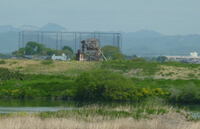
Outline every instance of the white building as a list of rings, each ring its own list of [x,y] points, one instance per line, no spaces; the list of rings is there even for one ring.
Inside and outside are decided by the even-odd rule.
[[[65,61],[70,60],[68,56],[66,56],[63,52],[62,56],[56,56],[54,53],[53,56],[50,58],[53,60],[58,60]]]
[[[170,61],[177,61],[181,62],[194,63],[198,63],[199,65],[200,61],[200,55],[199,57],[197,52],[191,52],[189,56],[166,56],[166,58]]]

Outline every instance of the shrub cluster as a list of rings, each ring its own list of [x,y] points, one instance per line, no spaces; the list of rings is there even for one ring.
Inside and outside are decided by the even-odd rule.
[[[102,101],[140,101],[148,97],[157,96],[166,96],[170,94],[160,88],[153,88],[153,89],[137,87],[131,79],[127,78],[120,74],[111,72],[112,71],[104,71],[100,70],[102,71],[94,71],[85,73],[81,75],[77,78],[75,83],[76,85],[76,94],[75,98],[78,100],[84,100],[97,101],[95,100]]]
[[[196,85],[194,85],[190,84],[192,85],[183,86],[180,88],[172,88],[170,91],[171,94],[169,98],[169,101],[175,103],[181,103],[185,104],[192,103],[200,103],[200,87]]]
[[[15,79],[19,80],[23,80],[24,79],[24,75],[18,72],[14,72],[9,70],[9,69],[4,68],[0,68],[0,81],[7,80]]]
[[[116,60],[104,62],[102,64],[102,68],[105,69],[109,69],[120,70],[126,72],[130,71],[128,70],[137,69],[142,69],[143,73],[143,74],[148,75],[154,75],[159,69],[158,65],[160,64],[156,62],[145,61],[147,60],[140,58],[135,58],[137,59],[129,60]]]
[[[125,101],[140,102],[149,99],[156,98],[156,97],[166,101],[166,102],[181,103],[200,103],[200,80],[168,80],[140,79],[133,79],[126,77],[119,73],[117,73],[107,70],[99,70],[91,71],[83,73],[78,76],[74,77],[57,76],[47,75],[24,75],[18,72],[14,72],[4,68],[0,68],[0,98],[14,98],[25,99],[27,98],[32,99],[37,98],[60,99],[68,100],[89,101]]]
[[[5,69],[1,71],[1,75],[10,75],[3,80],[11,80],[9,81],[3,81],[0,88],[0,98],[5,98],[5,97],[25,99],[26,98],[43,98],[58,99],[86,101],[141,101],[149,97],[158,96],[160,97],[168,95],[169,93],[160,88],[145,88],[136,86],[133,80],[129,78],[127,78],[120,74],[109,71],[100,70],[92,71],[85,73],[83,73],[78,76],[74,78],[65,77],[61,76],[39,75],[27,75],[24,81],[19,81],[14,79],[22,79],[19,77],[24,76],[19,73],[10,72],[9,70]]]
[[[4,60],[0,60],[0,64],[6,64],[6,61]]]
[[[40,62],[42,63],[40,64],[45,65],[50,65],[54,63],[52,60],[44,60]]]

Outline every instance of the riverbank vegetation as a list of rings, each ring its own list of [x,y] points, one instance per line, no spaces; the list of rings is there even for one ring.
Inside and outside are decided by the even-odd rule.
[[[182,120],[176,120],[174,119],[177,119],[176,115],[168,114],[172,116],[171,117],[167,117],[163,120],[162,117],[155,118],[147,120],[136,120],[128,118],[129,119],[125,119],[105,120],[101,120],[97,119],[99,118],[93,119],[97,121],[83,121],[74,119],[58,118],[41,119],[41,118],[29,116],[25,117],[13,117],[0,119],[0,128],[5,129],[198,129],[200,128],[200,124],[198,123],[193,122],[189,122]],[[174,122],[173,120],[171,119],[175,120]]]
[[[137,58],[133,60],[115,60],[104,62],[84,62],[70,61],[66,62],[60,61],[21,60],[11,59],[0,61],[0,100],[6,100],[6,103],[0,103],[2,105],[10,105],[9,100],[17,100],[18,102],[11,101],[13,108],[20,102],[25,106],[37,106],[37,102],[42,101],[47,102],[43,106],[51,105],[50,101],[54,101],[62,103],[72,101],[72,104],[67,105],[68,109],[63,111],[30,113],[20,112],[14,113],[0,114],[0,128],[14,129],[42,129],[46,128],[51,129],[78,129],[140,129],[145,129],[149,128],[160,129],[199,129],[200,125],[197,121],[200,119],[198,114],[192,113],[189,108],[185,108],[181,105],[199,104],[200,100],[200,65],[196,64],[188,64],[172,62],[162,62],[147,61],[143,59]]]
[[[111,105],[107,106],[103,105],[90,105],[78,107],[71,110],[60,111],[56,112],[27,113],[22,113],[0,114],[0,128],[13,129],[13,128],[18,129],[36,129],[34,128],[41,129],[47,128],[50,129],[76,129],[78,128],[83,129],[87,128],[88,129],[147,129],[151,128],[156,129],[192,129],[197,129],[200,127],[199,123],[188,121],[186,112],[170,107],[152,104],[144,105],[136,105],[132,106],[129,104],[121,106],[119,105]]]
[[[200,69],[200,65],[169,62],[165,63],[154,62],[146,61],[142,59],[137,59],[133,60],[125,60],[102,62],[81,62],[69,61],[71,62],[53,61],[49,62],[29,60],[4,60],[6,64],[0,64],[0,98],[5,99],[5,98],[24,99],[41,99],[64,100],[87,101],[107,101],[132,102],[136,103],[157,98],[161,99],[165,103],[179,104],[182,103],[186,104],[199,103],[200,101],[200,81],[198,78],[198,69]],[[165,73],[167,68],[175,69],[179,68],[180,70],[173,73]],[[185,73],[187,68],[188,76],[178,76],[181,72]],[[197,72],[192,74],[193,71]]]

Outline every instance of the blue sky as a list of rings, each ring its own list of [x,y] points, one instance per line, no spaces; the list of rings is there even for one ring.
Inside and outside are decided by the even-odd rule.
[[[65,26],[68,30],[87,31],[122,31],[127,32],[136,31],[142,29],[154,30],[162,33],[171,35],[178,34],[200,34],[200,0],[0,0],[0,25],[5,25],[9,24],[17,26],[24,25],[32,25],[41,26],[47,23],[56,23]]]

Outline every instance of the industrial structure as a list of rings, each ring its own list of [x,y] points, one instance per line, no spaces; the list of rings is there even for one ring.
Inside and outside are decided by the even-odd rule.
[[[19,41],[18,45],[20,49],[21,48],[25,47],[26,43],[30,41],[34,41],[45,45],[47,47],[52,48],[58,50],[63,48],[63,46],[68,46],[72,48],[74,52],[75,52],[80,49],[81,49],[82,45],[81,41],[89,39],[94,39],[98,40],[98,44],[101,49],[103,46],[110,45],[115,46],[121,49],[122,43],[121,33],[117,33],[99,32],[62,32],[44,31],[21,31],[23,32],[19,32]]]
[[[102,51],[101,52],[101,48],[98,40],[94,38],[90,38],[92,39],[89,39],[81,41],[81,49],[79,49],[76,56],[77,58],[77,60],[82,61],[92,61],[107,60]]]

